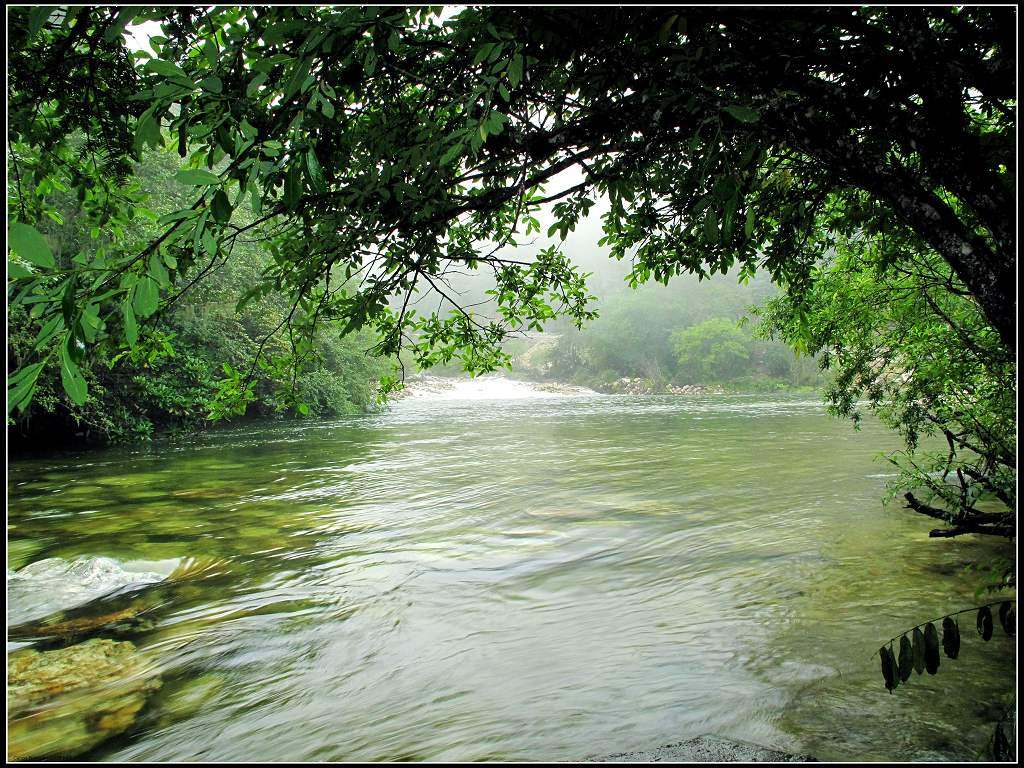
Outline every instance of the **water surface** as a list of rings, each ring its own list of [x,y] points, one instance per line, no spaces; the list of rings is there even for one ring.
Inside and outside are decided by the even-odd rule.
[[[996,542],[928,539],[932,521],[881,501],[890,466],[876,457],[899,446],[894,436],[870,420],[860,432],[827,416],[814,396],[633,397],[596,395],[502,400],[409,398],[382,414],[307,425],[251,426],[214,432],[186,442],[13,462],[9,472],[9,537],[20,564],[46,557],[109,556],[136,570],[197,554],[224,560],[223,575],[190,583],[134,641],[158,659],[168,681],[213,674],[223,682],[200,709],[184,719],[141,726],[87,756],[107,760],[568,760],[651,747],[710,732],[830,759],[973,759],[992,733],[992,702],[1012,687],[1013,647],[1000,633],[985,645],[966,622],[960,659],[943,661],[938,675],[915,677],[891,695],[883,687],[874,650],[901,629],[977,602],[967,562],[1002,552]]]

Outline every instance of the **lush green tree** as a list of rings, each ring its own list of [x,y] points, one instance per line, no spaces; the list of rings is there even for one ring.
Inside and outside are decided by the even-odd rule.
[[[1008,351],[1015,347],[1014,178],[1015,21],[1013,8],[620,8],[616,9],[466,8],[444,22],[430,8],[305,6],[131,8],[107,7],[13,8],[9,16],[9,129],[12,304],[24,306],[60,340],[12,376],[12,404],[24,406],[45,363],[58,363],[69,396],[78,401],[88,389],[80,369],[89,347],[136,344],[138,320],[154,316],[178,275],[227,260],[240,237],[262,239],[274,256],[251,298],[278,293],[290,306],[284,322],[296,349],[260,364],[288,367],[324,320],[377,329],[387,354],[407,345],[423,366],[458,359],[470,370],[486,370],[507,360],[500,347],[510,330],[537,327],[561,312],[581,323],[590,317],[582,276],[555,246],[524,259],[511,247],[540,230],[538,211],[548,205],[556,220],[550,232],[564,237],[603,195],[608,200],[604,242],[614,256],[635,258],[634,278],[666,280],[679,273],[766,269],[799,302],[810,286],[811,267],[836,237],[864,230],[915,241],[914,251],[935,251],[974,298]],[[174,145],[190,167],[177,175],[190,201],[162,219],[159,233],[135,237],[128,227],[142,203],[131,185],[131,157],[166,142]],[[418,310],[412,296],[424,288],[448,298],[446,276],[452,268],[490,270],[499,313],[487,320],[459,307],[445,313]],[[77,193],[88,224],[115,235],[103,250],[55,255],[46,239],[54,189]],[[162,25],[147,51],[131,51],[125,32],[148,20]],[[223,392],[244,399],[248,386],[244,376]]]
[[[723,318],[708,319],[692,327],[677,331],[671,337],[676,351],[680,379],[685,382],[707,383],[733,381],[748,372],[752,364],[752,339],[738,327],[736,323]]]
[[[894,488],[904,492],[909,507],[947,522],[949,526],[931,531],[932,536],[954,536],[969,533],[1015,536],[1016,486],[1016,365],[979,306],[946,263],[933,254],[908,251],[895,261],[890,250],[902,245],[891,240],[861,237],[839,240],[837,249],[817,270],[813,287],[801,305],[784,296],[769,300],[763,309],[761,331],[816,354],[832,375],[825,393],[833,413],[858,421],[865,405],[905,438],[906,448],[891,458],[903,470]]]
[[[737,323],[746,319],[751,306],[778,292],[768,280],[757,277],[740,284],[735,273],[700,281],[682,276],[667,286],[649,284],[607,292],[595,306],[600,316],[581,330],[570,328],[559,329],[558,341],[547,350],[544,359],[550,375],[601,388],[624,376],[647,379],[654,388],[674,382],[708,384],[730,381],[741,375],[748,378],[736,386],[757,389],[784,385],[813,383],[814,376],[793,376],[794,354],[781,343],[760,341],[737,329]],[[708,355],[721,351],[696,344],[686,352],[686,365],[681,367],[674,338],[686,330],[713,318],[721,320],[733,333],[737,331],[748,354],[740,372],[727,375],[712,364]]]
[[[59,370],[46,369],[39,375],[32,403],[17,414],[9,434],[18,442],[38,442],[49,446],[78,439],[113,441],[147,438],[158,432],[199,429],[220,409],[227,407],[222,391],[234,378],[233,372],[251,366],[259,347],[280,353],[289,349],[289,340],[280,325],[289,308],[280,296],[268,295],[238,311],[236,304],[247,288],[257,284],[271,258],[257,246],[239,242],[231,260],[206,274],[189,292],[182,290],[202,273],[200,265],[174,279],[173,287],[179,295],[151,320],[151,330],[126,351],[104,354],[99,348],[77,366],[88,390],[78,403],[63,388]],[[339,338],[338,329],[322,324],[302,365],[286,373],[261,366],[253,374],[253,398],[246,408],[247,415],[276,416],[284,413],[329,416],[360,412],[376,405],[375,382],[393,369],[390,363],[367,353],[378,341],[365,329]],[[151,151],[132,169],[142,191],[152,200],[156,215],[178,209],[185,190],[173,179],[181,164],[175,152]],[[52,223],[48,233],[60,256],[68,250],[91,254],[105,246],[104,233],[84,228],[80,203],[67,194],[55,205],[63,224]],[[15,305],[8,316],[8,359],[16,366],[23,358],[31,359],[42,327],[23,306]],[[129,228],[153,230],[153,222],[141,216]],[[57,343],[53,335],[46,344]]]
[[[690,323],[690,310],[685,303],[648,290],[628,293],[608,302],[607,309],[600,311],[598,318],[588,325],[582,333],[569,328],[560,340],[562,349],[575,344],[582,344],[581,354],[587,367],[595,371],[612,370],[618,376],[642,377],[657,380],[670,379],[675,367],[670,341],[671,328]]]

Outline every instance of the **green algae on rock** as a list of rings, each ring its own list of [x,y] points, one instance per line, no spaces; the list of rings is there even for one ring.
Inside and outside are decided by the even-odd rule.
[[[226,684],[227,678],[222,672],[206,672],[194,678],[182,677],[166,682],[161,689],[153,698],[140,719],[140,725],[147,728],[151,727],[162,728],[193,716],[219,695]]]
[[[33,649],[21,650],[8,656],[8,760],[73,757],[84,753],[108,738],[123,732],[131,726],[151,693],[160,687],[160,678],[130,642],[94,639],[69,647],[41,652]]]

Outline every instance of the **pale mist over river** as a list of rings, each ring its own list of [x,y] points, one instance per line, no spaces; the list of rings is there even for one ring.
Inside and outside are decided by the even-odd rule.
[[[624,396],[538,391],[530,385],[490,379],[396,400],[386,412],[322,423],[245,426],[174,442],[13,462],[9,475],[9,540],[21,563],[51,557],[107,556],[134,570],[158,569],[192,555],[222,562],[221,576],[190,582],[132,639],[163,671],[153,707],[180,681],[206,676],[219,682],[199,708],[174,721],[145,721],[87,754],[89,760],[571,760],[657,746],[709,732],[831,760],[975,759],[992,733],[991,703],[1012,686],[1013,644],[999,632],[987,645],[967,626],[960,657],[887,693],[873,654],[885,639],[921,621],[975,604],[975,579],[960,566],[997,550],[992,542],[927,539],[934,522],[881,499],[892,468],[878,454],[898,448],[898,438],[869,418],[860,431],[828,416],[815,395]]]

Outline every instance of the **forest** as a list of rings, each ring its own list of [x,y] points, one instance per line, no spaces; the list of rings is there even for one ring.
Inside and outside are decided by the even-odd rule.
[[[1017,340],[1016,9],[1009,6],[885,7],[19,6],[8,8],[7,287],[8,580],[30,608],[9,617],[10,758],[193,760],[191,727],[233,734],[205,747],[216,760],[581,760],[630,750],[718,734],[794,757],[847,760],[1012,759],[1015,754]],[[70,707],[34,676],[45,660],[99,650],[112,678]],[[560,655],[567,642],[598,667],[617,654],[634,662],[614,692],[569,683],[583,669]],[[263,742],[268,721],[259,692],[284,683],[282,722],[313,722],[308,740]],[[463,618],[476,614],[511,644],[496,667]],[[116,672],[153,652],[153,661],[115,707]],[[318,649],[338,671],[311,685],[300,648]],[[693,654],[692,676],[661,680],[655,672],[674,653]],[[488,710],[486,689],[499,669],[511,680],[511,703]],[[83,580],[110,588],[72,601],[39,597],[39,582],[84,594]],[[777,690],[788,698],[766,717],[733,706]],[[450,690],[457,655],[465,653],[480,684]],[[912,736],[880,748],[879,732],[892,717]],[[420,716],[403,708],[414,687],[431,691]],[[835,745],[820,735],[841,726],[843,707],[858,710]],[[344,745],[326,734],[335,717],[353,729]],[[960,617],[970,614],[982,646],[961,638]],[[489,600],[506,600],[521,623],[508,626]],[[696,638],[715,602],[723,627]],[[241,671],[249,658],[264,658],[273,675]],[[974,698],[959,709],[948,692],[962,683]],[[784,618],[817,642],[801,651]],[[681,689],[694,697],[687,715],[670,704]],[[827,610],[849,613],[849,642]],[[535,700],[559,709],[522,720]],[[764,655],[735,646],[746,631]],[[772,585],[744,600],[752,578]]]
[[[171,285],[167,304],[147,325],[140,342],[128,349],[100,351],[79,363],[86,396],[79,403],[64,388],[58,369],[42,370],[29,405],[14,412],[10,433],[18,445],[31,446],[119,443],[191,434],[231,419],[327,418],[379,409],[380,381],[399,372],[399,362],[376,351],[381,336],[369,327],[343,336],[337,323],[327,324],[315,334],[308,363],[295,369],[292,383],[284,369],[274,369],[267,361],[288,352],[289,338],[280,324],[288,310],[287,303],[273,293],[237,311],[237,305],[272,261],[258,244],[241,241],[228,260],[193,285],[194,275],[182,276]],[[629,287],[626,270],[605,267],[594,240],[579,243],[595,250],[575,257],[581,266],[601,274],[593,283],[603,302],[594,301],[595,320],[582,330],[557,318],[546,328],[561,340],[538,361],[546,378],[600,387],[625,377],[642,377],[654,391],[672,383],[730,386],[742,391],[815,385],[818,365],[812,358],[799,359],[782,342],[757,339],[753,327],[741,327],[759,303],[775,291],[763,277],[743,286],[733,274],[702,283],[681,278],[670,286]],[[154,237],[158,220],[186,205],[188,188],[176,181],[183,164],[175,151],[151,149],[133,170],[147,207],[139,206],[128,229],[137,237]],[[83,205],[68,193],[53,196],[54,209],[44,229],[49,248],[95,256],[111,244],[99,227],[88,227]],[[9,353],[16,360],[31,357],[41,327],[23,307],[9,313]],[[232,373],[250,367],[263,340],[261,363],[252,372],[252,399],[228,415],[217,396]],[[464,304],[487,301],[486,288],[465,280],[454,284]],[[411,374],[419,369],[412,357],[405,354],[400,362]],[[521,338],[511,334],[505,348],[513,357]],[[512,366],[516,374],[538,375],[527,366]],[[460,366],[451,364],[442,370],[458,375]]]

